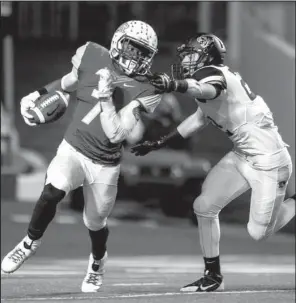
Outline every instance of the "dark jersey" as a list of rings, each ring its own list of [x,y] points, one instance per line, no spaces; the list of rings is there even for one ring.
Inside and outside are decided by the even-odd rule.
[[[64,139],[81,153],[96,162],[109,165],[117,165],[120,161],[121,155],[122,143],[111,143],[102,128],[100,118],[100,107],[99,100],[96,95],[98,85],[99,77],[96,73],[101,69],[106,67],[109,68],[115,77],[114,83],[115,88],[113,96],[113,100],[115,107],[119,110],[133,100],[145,101],[145,97],[150,100],[149,106],[143,103],[144,107],[148,112],[153,111],[159,102],[160,96],[148,97],[155,95],[153,86],[146,81],[140,81],[122,74],[116,67],[109,56],[109,53],[107,49],[95,43],[88,42],[77,50],[72,59],[73,66],[77,69],[78,77],[78,83],[77,94],[78,104],[74,114],[73,119],[66,132]]]

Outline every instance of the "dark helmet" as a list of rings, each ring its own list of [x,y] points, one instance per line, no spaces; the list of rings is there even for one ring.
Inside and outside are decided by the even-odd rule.
[[[199,33],[193,37],[189,38],[186,42],[177,48],[177,56],[179,57],[180,63],[172,65],[172,73],[174,78],[187,78],[191,76],[199,69],[207,65],[218,65],[223,64],[226,51],[226,48],[223,42],[216,36],[212,34],[203,33]]]

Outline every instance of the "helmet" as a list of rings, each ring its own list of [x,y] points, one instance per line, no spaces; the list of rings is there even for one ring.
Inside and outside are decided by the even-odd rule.
[[[145,75],[149,70],[152,64],[153,57],[157,53],[158,41],[157,35],[151,26],[144,22],[132,20],[134,21],[129,21],[121,25],[116,31],[113,36],[109,53],[111,58],[118,64],[125,74],[130,75]]]
[[[216,36],[212,34],[200,33],[189,39],[186,42],[186,43],[177,48],[177,54],[181,63],[172,65],[172,73],[174,78],[184,78],[190,77],[199,69],[207,65],[216,65],[223,64],[226,51],[226,48],[223,42]]]

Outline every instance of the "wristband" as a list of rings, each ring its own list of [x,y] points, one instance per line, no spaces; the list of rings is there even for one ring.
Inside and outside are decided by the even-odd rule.
[[[173,81],[173,85],[174,89],[173,90],[177,92],[184,93],[186,92],[188,88],[188,84],[186,80],[175,80]]]

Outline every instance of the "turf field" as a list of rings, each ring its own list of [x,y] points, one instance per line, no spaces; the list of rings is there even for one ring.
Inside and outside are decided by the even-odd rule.
[[[201,275],[203,268],[198,242],[197,229],[188,223],[189,220],[165,218],[158,214],[151,214],[146,220],[134,222],[118,220],[113,217],[110,220],[110,239],[108,247],[109,257],[104,283],[99,294],[84,294],[80,292],[80,286],[86,269],[89,250],[88,236],[82,222],[81,215],[61,208],[45,236],[43,244],[35,256],[31,259],[18,271],[11,275],[1,274],[1,302],[110,302],[164,303],[219,302],[223,303],[266,302],[277,302],[286,303],[295,301],[295,239],[292,235],[279,234],[265,242],[257,243],[250,239],[245,228],[238,225],[221,225],[222,239],[221,246],[222,268],[225,279],[225,291],[217,293],[195,294],[186,294],[178,292],[180,287],[195,280]],[[2,203],[1,224],[1,257],[18,242],[25,232],[33,205],[24,203]]]

